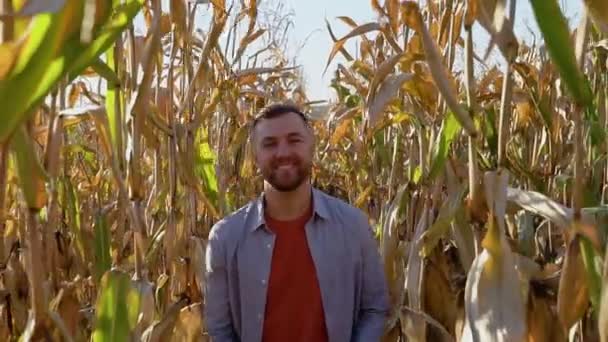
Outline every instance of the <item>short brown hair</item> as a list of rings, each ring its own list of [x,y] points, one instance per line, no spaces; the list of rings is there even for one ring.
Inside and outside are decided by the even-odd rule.
[[[297,106],[293,104],[285,103],[279,103],[266,106],[253,120],[250,127],[250,132],[253,133],[253,131],[257,125],[261,120],[274,118],[279,117],[286,114],[293,113],[298,114],[304,122],[306,126],[310,126],[309,123],[309,117]]]

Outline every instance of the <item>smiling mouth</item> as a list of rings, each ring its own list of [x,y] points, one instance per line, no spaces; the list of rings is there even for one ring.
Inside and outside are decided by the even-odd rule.
[[[295,165],[293,164],[283,164],[285,165],[280,165],[275,169],[280,170],[289,170],[295,168]]]

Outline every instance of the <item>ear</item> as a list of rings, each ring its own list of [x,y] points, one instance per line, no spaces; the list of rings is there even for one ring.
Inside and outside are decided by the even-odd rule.
[[[316,138],[315,133],[313,127],[309,124],[307,125],[306,126],[307,131],[312,139],[313,145],[316,144]]]
[[[314,155],[316,149],[317,139],[312,128],[310,127],[309,126],[308,133],[309,131],[309,136],[311,140],[310,149],[311,150],[310,153],[312,153]]]
[[[254,158],[256,157],[255,140],[253,136],[252,137],[251,135],[246,144],[246,148],[252,157]]]

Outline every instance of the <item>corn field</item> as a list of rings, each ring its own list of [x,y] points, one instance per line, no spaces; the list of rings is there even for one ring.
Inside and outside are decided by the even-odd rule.
[[[371,1],[369,9],[377,20],[360,24],[345,15],[327,20],[327,33],[335,43],[321,64],[340,58],[331,81],[338,100],[324,105],[308,99],[300,71],[284,52],[285,22],[260,17],[258,1],[172,0],[164,12],[160,0],[0,0],[0,123],[0,341],[35,340],[66,341],[207,341],[202,313],[206,239],[212,224],[258,195],[263,184],[252,160],[248,137],[248,120],[266,105],[280,101],[293,101],[311,113],[318,143],[313,170],[313,185],[366,211],[374,227],[389,286],[392,308],[383,341],[608,341],[608,258],[604,258],[608,237],[608,116],[608,6],[604,0],[585,0],[581,17],[571,30],[556,0],[529,0],[534,15],[543,38],[529,47],[513,34],[517,0]],[[473,53],[473,25],[483,28],[491,38],[485,57]],[[503,58],[494,66],[488,64],[487,54],[494,49]],[[135,34],[135,17],[143,18],[144,35]],[[347,28],[348,34],[337,38],[331,27]]]

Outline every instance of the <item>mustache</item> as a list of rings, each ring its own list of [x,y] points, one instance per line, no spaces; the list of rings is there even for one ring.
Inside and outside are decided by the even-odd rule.
[[[300,166],[302,163],[301,159],[296,157],[284,157],[282,158],[278,158],[272,161],[271,164],[272,167],[277,167],[286,164],[292,164],[296,166]]]

